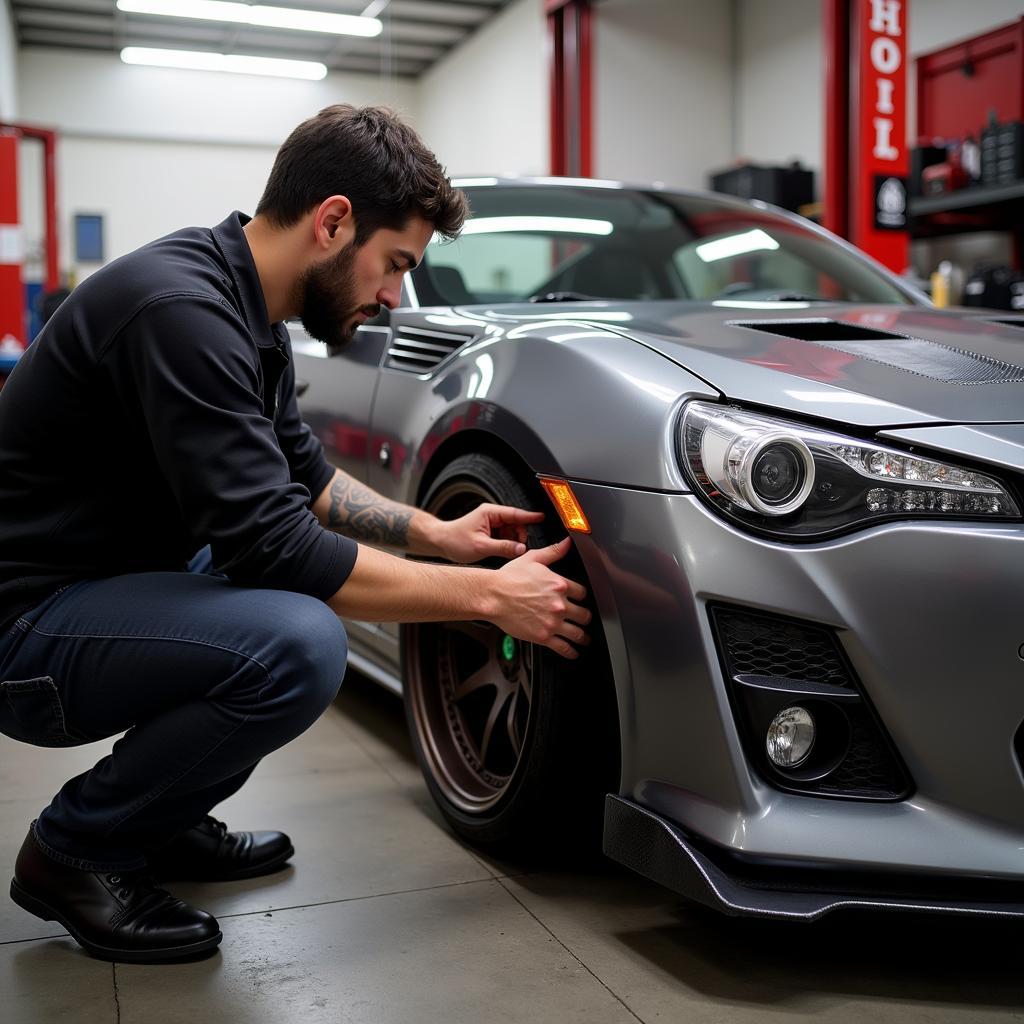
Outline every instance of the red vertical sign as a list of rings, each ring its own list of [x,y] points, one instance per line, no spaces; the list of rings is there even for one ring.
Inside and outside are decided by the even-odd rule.
[[[850,178],[852,209],[850,241],[899,274],[909,263],[906,120],[908,0],[852,0],[851,13],[856,63],[852,96],[856,112],[852,122]]]
[[[25,342],[25,315],[22,270],[21,231],[19,221],[17,178],[17,139],[13,136],[0,134],[0,354],[10,354],[15,341],[23,346]]]

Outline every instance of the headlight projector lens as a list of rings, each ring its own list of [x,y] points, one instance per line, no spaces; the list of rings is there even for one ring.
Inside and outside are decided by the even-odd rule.
[[[768,504],[781,505],[789,501],[799,490],[803,482],[804,473],[797,455],[789,446],[781,444],[772,444],[761,451],[753,465],[752,474],[752,487],[759,497]]]
[[[812,715],[804,707],[794,706],[785,709],[776,714],[767,731],[766,746],[768,755],[773,764],[784,769],[796,768],[807,759],[814,744],[816,728]]]
[[[814,483],[815,469],[813,457],[807,445],[795,437],[769,437],[757,441],[744,453],[739,474],[739,485],[741,493],[754,510],[763,514],[777,516],[786,514],[800,508],[808,498]]]

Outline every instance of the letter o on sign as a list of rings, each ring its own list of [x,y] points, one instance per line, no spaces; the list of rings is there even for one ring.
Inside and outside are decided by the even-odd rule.
[[[873,41],[870,52],[872,65],[880,74],[892,74],[900,67],[901,61],[900,47],[891,38],[884,36],[880,36]]]

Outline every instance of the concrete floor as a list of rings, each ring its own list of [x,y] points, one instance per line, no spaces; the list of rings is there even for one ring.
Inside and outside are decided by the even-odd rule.
[[[233,828],[283,828],[291,834],[298,851],[290,868],[269,878],[212,885],[174,884],[171,891],[219,916],[225,940],[216,955],[206,960],[172,966],[111,965],[88,958],[59,928],[24,913],[0,893],[0,1020],[4,1024],[218,1022],[417,1024],[680,1021],[690,1024],[782,1020],[929,1022],[1024,1018],[1024,927],[974,924],[935,918],[835,916],[813,926],[723,919],[607,864],[566,870],[526,870],[470,852],[450,835],[428,796],[412,757],[398,700],[357,676],[348,681],[338,702],[305,736],[265,760],[246,788],[218,810]],[[105,744],[68,751],[37,750],[0,738],[0,865],[11,865],[30,820],[65,779],[93,763]]]

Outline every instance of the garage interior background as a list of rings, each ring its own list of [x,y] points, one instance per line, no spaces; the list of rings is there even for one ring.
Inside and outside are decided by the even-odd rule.
[[[549,173],[549,77],[544,0],[393,0],[380,11],[386,26],[374,58],[338,62],[366,70],[331,70],[323,81],[311,82],[124,65],[114,45],[100,51],[88,21],[113,5],[87,0],[38,3],[0,0],[0,120],[56,129],[60,274],[73,284],[102,264],[73,258],[75,215],[102,215],[106,261],[185,224],[216,224],[229,209],[253,210],[277,147],[293,125],[325,105],[338,101],[390,103],[407,115],[454,175]],[[798,160],[815,171],[820,198],[825,137],[823,0],[595,0],[593,7],[593,175],[599,177],[705,189],[709,174],[743,159],[766,165]],[[1020,18],[1024,5],[1014,0],[918,0],[909,5],[908,136],[914,141],[914,56]],[[19,147],[19,205],[24,245],[23,280],[29,285],[45,280],[42,146],[26,143]],[[1010,235],[993,232],[915,242],[911,249],[915,272],[924,278],[953,250],[964,265],[981,258],[1013,263]],[[428,27],[427,14],[450,27],[389,44],[389,18],[419,18]],[[72,14],[70,31],[55,26]]]

